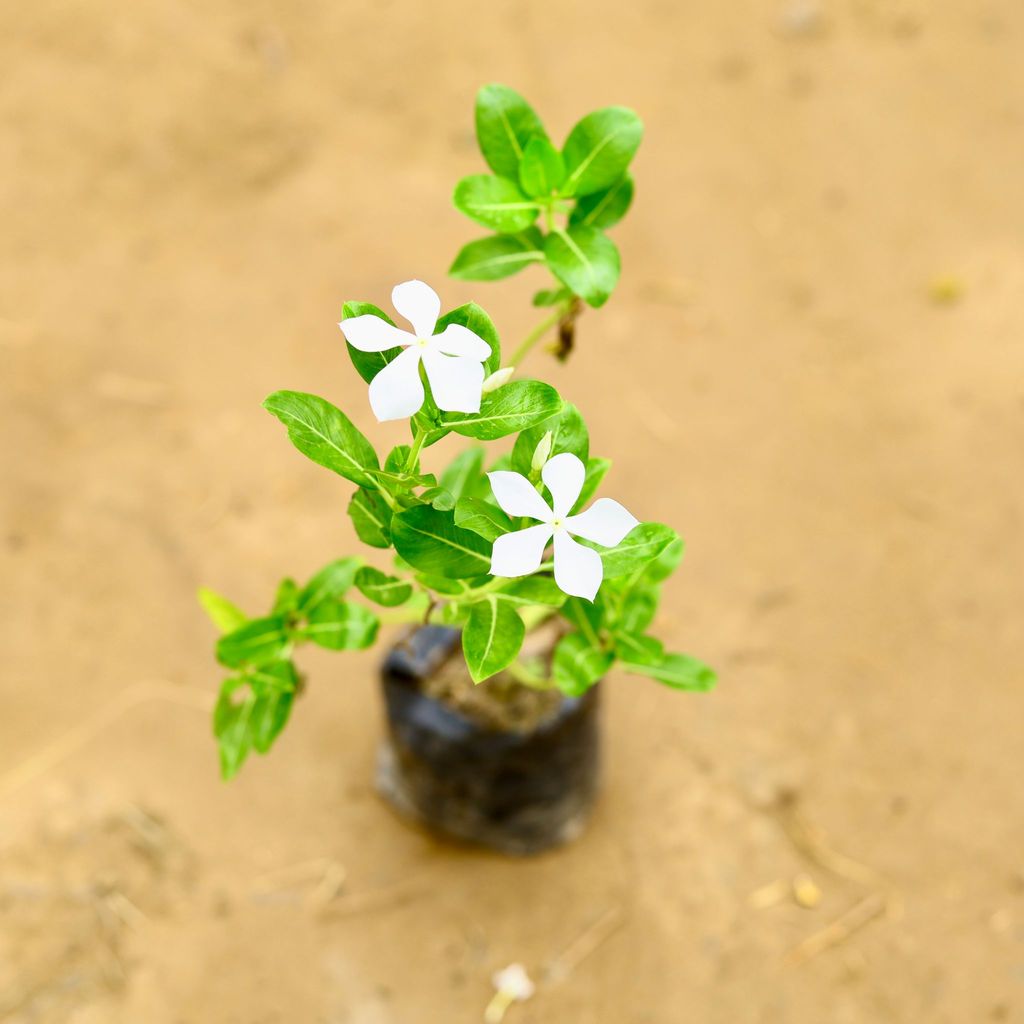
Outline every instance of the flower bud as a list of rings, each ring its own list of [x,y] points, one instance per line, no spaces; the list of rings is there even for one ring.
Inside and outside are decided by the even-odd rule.
[[[548,431],[544,435],[534,451],[531,464],[531,470],[536,473],[540,471],[548,460],[550,455],[553,442],[553,435],[552,431]]]
[[[515,368],[510,366],[499,369],[487,377],[482,384],[482,392],[485,394],[495,390],[505,384],[511,377],[514,372]]]

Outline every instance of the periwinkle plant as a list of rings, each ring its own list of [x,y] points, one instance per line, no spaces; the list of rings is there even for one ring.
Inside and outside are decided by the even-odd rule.
[[[675,570],[683,552],[683,542],[669,525],[640,521],[613,498],[593,499],[610,466],[608,460],[590,455],[589,431],[579,410],[541,380],[511,379],[516,367],[502,364],[499,334],[483,309],[471,302],[441,315],[440,297],[421,281],[408,281],[394,288],[391,303],[412,329],[400,327],[376,304],[346,302],[340,324],[354,368],[369,386],[368,399],[378,420],[408,419],[411,443],[395,447],[383,457],[340,409],[318,395],[277,391],[264,402],[301,453],[356,486],[347,508],[360,541],[393,556],[385,569],[353,556],[334,559],[303,585],[287,578],[279,584],[268,614],[252,618],[209,589],[199,596],[221,634],[215,656],[232,674],[223,682],[213,717],[224,777],[233,777],[250,752],[267,753],[287,721],[300,683],[293,655],[304,642],[335,650],[359,650],[375,644],[381,623],[435,623],[461,628],[466,667],[477,684],[504,672],[524,685],[581,695],[615,665],[677,689],[703,691],[714,685],[713,672],[691,656],[669,653],[648,631],[658,607],[661,582]],[[640,120],[623,108],[608,108],[582,119],[558,152],[533,112],[517,94],[501,86],[486,86],[477,100],[477,128],[482,150],[497,176],[463,180],[456,191],[456,204],[500,234],[465,247],[452,270],[458,275],[497,279],[530,262],[546,262],[560,283],[553,301],[560,317],[570,316],[574,303],[604,304],[619,274],[618,250],[600,231],[625,213],[633,187],[626,168],[640,140]],[[526,634],[557,616],[562,633],[550,658],[520,656]],[[453,434],[474,440],[436,472],[422,466],[427,450]],[[500,261],[527,242],[534,257]],[[492,443],[514,435],[512,449],[495,453]],[[517,361],[543,332],[534,331],[518,351]],[[547,236],[532,222],[543,213]]]

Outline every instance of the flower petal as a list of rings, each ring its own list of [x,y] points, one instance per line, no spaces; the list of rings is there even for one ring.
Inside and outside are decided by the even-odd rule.
[[[448,355],[470,357],[479,361],[484,361],[491,355],[491,349],[490,345],[463,325],[453,323],[448,325],[441,333],[434,336],[431,341],[431,346]]]
[[[552,512],[544,500],[527,478],[518,473],[509,471],[495,471],[487,474],[494,496],[502,510],[512,517],[524,516],[547,523],[552,519]]]
[[[423,385],[419,375],[419,365],[422,349],[410,346],[376,374],[369,387],[369,398],[372,409],[379,422],[410,417],[421,408],[425,397]]]
[[[595,551],[579,544],[570,537],[566,531],[562,530],[555,533],[554,542],[554,576],[557,586],[566,594],[592,601],[596,595],[603,578],[603,565],[599,554]]]
[[[482,363],[472,358],[447,356],[429,347],[422,350],[422,356],[433,396],[439,409],[450,412],[474,413],[479,411],[482,397],[482,388],[485,370]]]
[[[436,292],[422,281],[412,280],[395,286],[392,292],[392,302],[396,310],[413,325],[416,336],[420,338],[430,338],[433,334],[440,311],[440,299]]]
[[[566,519],[565,526],[570,533],[605,546],[617,546],[635,526],[639,525],[639,521],[618,502],[609,498],[601,498],[584,512]]]
[[[552,495],[555,518],[561,518],[569,514],[581,493],[585,477],[585,467],[581,460],[574,454],[566,452],[556,455],[545,464],[542,470],[542,480]]]
[[[356,349],[366,352],[380,352],[399,346],[407,346],[415,340],[413,336],[388,323],[376,315],[366,314],[345,319],[340,322],[339,326],[347,341]]]
[[[492,549],[491,575],[511,578],[527,575],[536,571],[542,562],[544,550],[552,535],[551,526],[541,525],[502,535],[495,540]]]

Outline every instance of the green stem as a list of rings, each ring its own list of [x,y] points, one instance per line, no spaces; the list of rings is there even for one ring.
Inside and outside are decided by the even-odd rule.
[[[527,355],[537,342],[539,342],[550,329],[558,324],[564,313],[564,307],[560,303],[551,315],[547,317],[526,336],[512,356],[509,365],[518,366]]]
[[[545,690],[553,688],[554,682],[531,670],[517,659],[510,664],[506,670],[518,683],[534,689]]]
[[[417,462],[422,448],[428,432],[417,426],[417,431],[405,467],[405,473],[412,473]]]

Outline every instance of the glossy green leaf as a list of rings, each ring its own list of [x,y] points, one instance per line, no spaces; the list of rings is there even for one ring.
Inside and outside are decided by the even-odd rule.
[[[376,491],[360,488],[353,496],[348,507],[348,513],[352,520],[355,531],[361,541],[373,547],[384,548],[390,547],[390,525],[392,513],[389,507]]]
[[[598,110],[588,115],[575,125],[568,137],[562,151],[567,174],[561,190],[564,195],[583,196],[609,188],[622,177],[639,146],[643,132],[642,122],[634,112],[624,107],[614,106]]]
[[[534,238],[503,234],[488,237],[470,242],[460,250],[448,271],[449,275],[459,279],[489,281],[501,279],[512,275],[533,263],[543,262],[545,254]]]
[[[361,558],[347,557],[333,561],[317,572],[304,587],[299,595],[297,609],[302,614],[307,615],[325,601],[338,601],[354,584],[356,574],[362,563]]]
[[[382,352],[364,352],[355,348],[346,341],[348,353],[353,365],[364,381],[370,383],[380,370],[400,354],[403,349],[400,345]],[[392,325],[396,326],[393,320],[382,310],[372,303],[349,301],[343,305],[342,319],[365,315],[375,315]]]
[[[580,510],[585,507],[593,497],[611,466],[610,460],[601,458],[588,458],[586,462],[586,473],[582,490],[575,507]]]
[[[199,602],[217,629],[222,633],[229,633],[243,626],[248,620],[248,616],[226,598],[218,594],[209,588],[203,587],[198,590],[197,595]]]
[[[532,136],[546,137],[546,133],[539,118],[523,97],[513,89],[497,83],[482,86],[476,97],[475,120],[478,144],[487,164],[498,174],[515,180],[523,153]]]
[[[608,579],[636,571],[654,560],[679,539],[675,531],[663,524],[655,523],[642,523],[631,531],[617,547],[608,549],[600,549],[604,570],[604,578]]]
[[[566,301],[571,298],[573,294],[571,290],[565,287],[561,287],[557,289],[549,289],[537,291],[532,298],[532,305],[535,307],[551,307]]]
[[[566,595],[557,586],[551,576],[533,575],[510,581],[494,594],[500,600],[507,600],[517,605],[528,606],[537,605],[556,608],[563,606],[566,601]]]
[[[526,228],[536,220],[539,211],[536,203],[525,196],[514,181],[495,175],[480,174],[467,176],[458,182],[453,193],[453,203],[456,208],[478,223],[500,233],[514,234]]]
[[[446,424],[457,433],[483,440],[492,440],[527,429],[533,425],[549,418],[561,408],[562,402],[556,390],[549,385],[536,381],[511,381],[482,397],[480,412],[476,413],[451,413],[446,416]]]
[[[360,605],[338,600],[326,600],[317,605],[310,614],[307,623],[302,630],[302,635],[323,647],[333,650],[363,649],[373,645],[379,628],[379,619],[372,611]]]
[[[589,453],[589,432],[577,407],[565,401],[550,417],[522,431],[516,440],[512,453],[512,469],[528,477],[531,473],[533,456],[538,444],[549,431],[553,434],[549,457],[565,452],[572,452],[586,464]]]
[[[479,498],[466,497],[458,500],[454,512],[456,524],[479,535],[492,542],[500,535],[513,531],[516,527],[506,513],[495,505]]]
[[[616,656],[622,661],[636,665],[656,666],[661,664],[666,657],[662,643],[654,637],[646,636],[628,632],[617,632],[614,639]]]
[[[250,620],[237,629],[221,637],[216,644],[216,657],[223,665],[234,668],[248,665],[260,666],[279,658],[288,641],[285,618],[279,614]]]
[[[600,680],[610,668],[614,660],[613,655],[596,647],[581,633],[571,633],[561,639],[556,647],[553,660],[553,674],[555,682],[559,689],[568,696],[579,696]]]
[[[603,229],[611,228],[622,219],[631,205],[634,193],[634,183],[632,177],[626,174],[609,188],[581,197],[570,215],[569,226],[585,226]]]
[[[267,753],[288,720],[297,687],[297,675],[291,661],[281,660],[267,666],[227,680],[223,683],[213,714],[213,730],[218,742],[222,776],[228,780],[235,775],[250,752]]]
[[[565,619],[576,628],[592,647],[600,649],[602,645],[600,634],[604,617],[604,606],[600,603],[600,595],[594,603],[580,598],[572,597],[566,600],[562,607],[562,614]]]
[[[413,594],[413,588],[411,584],[396,577],[384,573],[374,567],[364,566],[358,570],[355,579],[355,584],[362,594],[370,600],[385,607],[395,607],[406,603]]]
[[[494,595],[486,595],[482,600],[472,605],[462,636],[464,656],[474,682],[479,683],[506,668],[518,656],[525,634],[524,624],[510,602],[498,600]]]
[[[484,492],[486,479],[483,475],[483,468],[485,452],[481,446],[473,446],[458,454],[441,474],[440,485],[449,491],[457,500],[465,496],[476,495]]]
[[[501,360],[501,346],[498,333],[493,322],[486,312],[476,302],[470,302],[448,312],[439,319],[434,333],[441,333],[448,325],[453,323],[462,325],[475,334],[490,346],[491,352],[484,364],[486,374],[490,374],[499,368]]]
[[[272,609],[272,614],[287,614],[296,610],[300,593],[300,589],[295,581],[290,578],[285,578],[279,584]]]
[[[714,688],[717,680],[716,675],[711,668],[691,656],[680,654],[668,654],[656,665],[638,663],[623,659],[623,668],[632,673],[649,677],[675,689],[700,692],[707,692]]]
[[[372,486],[372,479],[365,471],[379,468],[377,456],[371,444],[341,411],[324,399],[314,395],[291,391],[278,391],[268,397],[263,404],[265,408],[285,424],[290,439],[297,449],[313,461],[362,486]]]
[[[450,511],[454,509],[456,502],[454,495],[449,491],[442,487],[431,487],[419,494],[420,500],[430,505],[434,508],[441,511]]]
[[[442,596],[460,599],[469,598],[473,590],[478,589],[490,582],[490,577],[474,577],[463,579],[451,579],[427,573],[416,573],[416,579],[422,586]]]
[[[453,511],[439,511],[427,505],[419,505],[406,510],[394,516],[392,522],[392,539],[397,552],[411,565],[422,572],[449,578],[465,578],[489,574],[491,546],[484,538],[469,530],[456,526]]]
[[[618,281],[620,270],[620,257],[614,242],[596,227],[574,226],[565,231],[557,229],[546,236],[544,251],[546,262],[556,277],[591,306],[600,307],[606,302]]]
[[[526,145],[519,166],[519,184],[527,196],[536,197],[549,197],[555,195],[567,176],[563,156],[546,137],[533,137]]]

